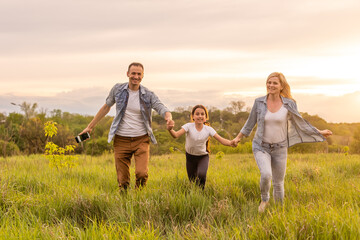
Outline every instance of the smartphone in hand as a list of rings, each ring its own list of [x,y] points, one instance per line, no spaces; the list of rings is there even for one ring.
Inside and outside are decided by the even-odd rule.
[[[80,135],[79,135],[76,137],[75,138],[76,142],[79,143],[89,138],[90,138],[90,134],[87,132],[85,133],[84,133]]]

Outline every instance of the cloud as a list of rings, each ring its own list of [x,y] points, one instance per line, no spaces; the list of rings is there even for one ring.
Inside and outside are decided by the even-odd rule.
[[[48,113],[55,109],[59,109],[65,112],[76,113],[87,115],[95,115],[100,108],[105,102],[109,90],[100,88],[85,88],[81,89],[77,89],[69,92],[60,93],[55,96],[51,97],[23,96],[18,96],[11,94],[4,95],[0,95],[0,112],[20,112],[19,106],[11,105],[11,102],[18,104],[20,104],[23,102],[34,103],[38,103],[39,108],[47,111]],[[114,115],[114,112],[109,113]]]
[[[256,2],[248,1],[178,1],[174,2],[160,1],[63,1],[59,2],[40,0],[33,2],[25,2],[24,1],[3,1],[0,5],[1,36],[1,42],[0,49],[3,55],[7,54],[37,54],[83,52],[102,52],[127,50],[138,51],[149,51],[153,49],[172,49],[203,48],[241,50],[261,52],[266,51],[308,53],[321,51],[325,45],[335,44],[344,39],[360,39],[360,33],[353,30],[359,28],[360,22],[360,17],[357,10],[360,6],[359,1],[345,0],[340,3],[325,1],[314,1],[288,2],[280,1],[262,2],[260,8]]]
[[[360,106],[360,91],[355,92],[341,96],[332,97],[328,96],[320,95],[298,94],[295,96],[298,104],[299,111],[303,112],[307,112],[313,115],[317,115],[323,118],[329,122],[344,122],[349,123],[356,122],[360,122],[360,111],[357,110],[355,106]]]
[[[60,2],[41,0],[29,1],[5,0],[0,2],[0,62],[0,111],[14,111],[16,107],[9,108],[8,102],[36,102],[48,109],[60,108],[65,111],[87,114],[95,114],[114,83],[126,81],[126,68],[131,61],[139,61],[145,64],[144,85],[155,91],[171,107],[192,105],[196,102],[223,108],[232,100],[245,99],[250,106],[254,98],[264,93],[266,76],[273,71],[282,71],[287,77],[294,92],[305,105],[304,111],[318,112],[336,121],[353,121],[351,116],[338,114],[335,118],[313,104],[306,104],[309,99],[332,101],[333,98],[306,95],[310,90],[314,94],[337,91],[339,95],[350,94],[345,97],[334,98],[347,104],[356,98],[350,91],[360,91],[357,64],[360,51],[360,16],[359,12],[360,2],[356,0],[332,1],[276,1],[263,2],[242,0],[206,0],[195,1],[187,0],[173,1],[155,0],[151,1],[81,0],[77,1],[65,0]],[[340,113],[347,109],[334,103]]]

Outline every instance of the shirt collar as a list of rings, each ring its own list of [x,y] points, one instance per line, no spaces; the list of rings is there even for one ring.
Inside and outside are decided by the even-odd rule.
[[[144,86],[143,88],[140,84],[139,88],[139,92],[142,94],[145,94],[146,92],[144,88]],[[124,90],[129,91],[129,84],[126,84],[124,88]]]
[[[289,101],[290,102],[288,98],[284,97],[281,95],[280,96],[283,103],[284,104],[288,105]],[[267,104],[267,96],[269,95],[267,95],[263,96],[260,100],[261,101],[265,104]]]

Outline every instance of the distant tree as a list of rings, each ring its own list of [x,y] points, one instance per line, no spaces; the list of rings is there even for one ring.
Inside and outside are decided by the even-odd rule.
[[[9,142],[11,141],[12,137],[12,126],[8,126],[8,125],[6,121],[6,117],[4,114],[0,113],[0,143],[1,141],[0,147],[1,155],[5,158],[10,154],[6,151],[9,147]]]
[[[57,134],[54,136],[53,137],[52,141],[57,145],[61,147],[65,147],[66,145],[70,145],[75,144],[75,139],[74,141],[75,136],[70,130],[68,126],[66,125],[61,125],[59,124],[57,128]]]
[[[20,130],[20,136],[23,140],[25,145],[25,149],[24,149],[27,154],[31,154],[42,153],[44,152],[44,147],[46,139],[46,138],[43,133],[43,127],[44,123],[42,122],[40,118],[34,117],[36,118],[31,118],[26,121],[21,125]]]
[[[354,134],[353,139],[354,139],[350,147],[350,152],[353,153],[360,154],[360,127],[358,127]]]
[[[326,141],[325,142],[309,143],[305,143],[297,144],[289,148],[289,153],[327,153],[328,151],[328,145]]]
[[[55,118],[55,117],[60,119],[61,117],[62,119],[62,111],[59,109],[53,109],[50,113],[51,117],[54,118]]]
[[[15,143],[7,141],[1,140],[0,141],[0,156],[3,156],[5,158],[8,156],[16,155],[20,153],[20,151],[18,147]]]
[[[207,108],[209,112],[213,112],[219,110],[218,108],[213,106],[211,106],[207,107]]]
[[[91,134],[93,136],[98,138],[102,137],[106,137],[107,138],[112,121],[113,120],[112,117],[108,116],[103,117],[94,129]]]
[[[249,112],[241,112],[237,113],[234,117],[234,122],[239,123],[240,123],[241,126],[245,124],[243,123],[245,123],[249,116]]]
[[[36,103],[30,104],[32,103],[23,102],[20,106],[21,110],[24,112],[25,118],[25,119],[29,119],[36,116],[37,113],[36,110],[38,106],[38,104]]]
[[[191,112],[191,111],[193,107],[194,106],[189,106],[185,107],[177,107],[173,110],[176,112],[180,113],[187,112]]]
[[[152,117],[152,121],[158,124],[159,125],[163,124],[161,123],[165,123],[165,122],[164,118],[160,115],[153,115]]]
[[[21,114],[17,113],[13,112],[15,113],[11,113],[7,116],[4,126],[3,124],[4,130],[6,130],[11,137],[11,140],[8,141],[14,142],[19,148],[21,152],[22,151],[24,150],[24,141],[20,136],[20,128],[24,121],[24,116]],[[0,133],[0,137],[1,136],[4,134]],[[6,134],[3,136],[7,136]]]
[[[317,115],[309,115],[309,114],[305,112],[306,113],[301,113],[302,117],[309,122],[314,126],[319,129],[326,129],[330,128],[327,122],[323,119]]]
[[[112,150],[113,149],[111,144],[109,143],[108,142],[106,137],[99,137],[101,138],[93,139],[87,143],[86,152],[88,155],[95,156],[100,155],[106,152],[111,152]]]
[[[209,111],[209,115],[210,121],[212,124],[216,122],[219,122],[220,124],[221,120],[221,111],[218,109],[213,110]]]
[[[221,116],[220,120],[222,124],[223,124],[228,121],[230,122],[234,122],[234,114],[226,109],[225,108],[222,112],[221,110]]]
[[[62,124],[64,123],[62,113],[63,112],[59,109],[53,109],[50,113],[50,119],[53,121],[59,123],[57,124]]]
[[[245,106],[245,102],[240,100],[238,101],[231,101],[230,104],[230,109],[231,109],[233,114],[236,114],[242,111],[242,110]]]
[[[6,117],[5,114],[1,113],[0,114],[0,124],[4,123],[6,121]]]

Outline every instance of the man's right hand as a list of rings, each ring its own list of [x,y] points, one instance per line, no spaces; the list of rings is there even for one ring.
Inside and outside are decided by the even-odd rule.
[[[87,127],[80,133],[78,134],[80,135],[87,132],[91,133],[92,131],[92,129],[88,127]]]

